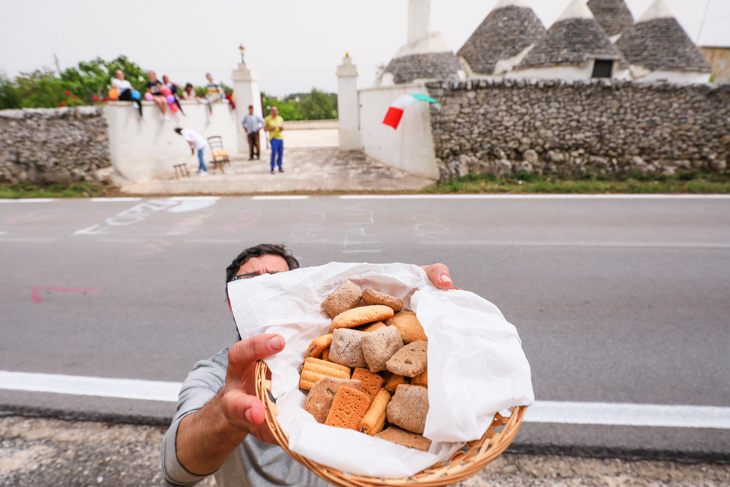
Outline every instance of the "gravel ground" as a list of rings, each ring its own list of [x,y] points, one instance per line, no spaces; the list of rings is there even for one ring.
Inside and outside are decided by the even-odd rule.
[[[163,486],[159,463],[159,447],[165,428],[154,426],[142,426],[9,416],[0,418],[0,486],[96,486],[101,485],[124,486]],[[730,466],[710,464],[687,464],[659,461],[627,461],[615,459],[589,459],[572,457],[513,454],[506,453],[501,456],[478,475],[460,484],[460,487],[585,486],[607,487],[618,486],[696,486],[711,487],[730,486]],[[215,482],[211,479],[199,485],[206,487],[215,487]]]

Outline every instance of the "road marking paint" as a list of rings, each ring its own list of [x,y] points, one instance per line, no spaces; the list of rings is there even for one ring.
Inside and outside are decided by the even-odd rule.
[[[288,196],[284,195],[280,195],[278,196],[254,196],[250,199],[255,200],[304,200],[309,198],[309,196],[303,195],[292,195]]]
[[[91,198],[91,202],[128,202],[139,201],[143,198],[139,197],[110,197],[106,198],[100,197],[98,198]]]
[[[730,195],[718,194],[614,194],[436,194],[432,195],[428,194],[409,194],[407,195],[342,195],[338,197],[341,199],[730,199]]]
[[[657,427],[730,429],[730,407],[589,402],[551,401],[536,401],[535,405],[528,407],[524,422],[596,425],[611,425]],[[0,389],[20,391],[157,401],[176,402],[182,383],[178,382],[155,381],[132,379],[91,377],[53,374],[0,371]]]
[[[55,238],[29,237],[20,237],[16,238],[4,238],[0,239],[1,242],[6,243],[47,243],[54,242],[58,239]]]
[[[528,422],[600,425],[614,425],[660,427],[693,428],[730,429],[730,407],[640,404],[621,403],[542,401],[536,401],[535,405],[528,408],[524,420]]]
[[[467,246],[484,247],[488,246],[505,247],[583,247],[620,248],[673,248],[706,249],[726,249],[730,248],[730,244],[722,243],[669,242],[588,242],[574,241],[562,242],[540,241],[531,242],[523,241],[465,241],[452,240],[448,241],[423,241],[418,244],[431,246],[435,245],[440,246]]]
[[[178,196],[174,197],[170,197],[171,200],[178,201],[182,201],[211,200],[216,201],[220,199],[220,197],[218,196]]]
[[[47,203],[51,202],[56,201],[56,199],[48,198],[21,198],[17,199],[0,199],[0,203]]]
[[[33,301],[39,304],[43,302],[43,300],[40,295],[40,290],[55,291],[63,292],[82,293],[86,293],[93,294],[102,288],[67,288],[47,286],[34,286],[31,291],[31,297]]]

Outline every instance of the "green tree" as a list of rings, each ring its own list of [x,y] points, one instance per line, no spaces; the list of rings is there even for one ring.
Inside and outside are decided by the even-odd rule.
[[[300,111],[304,120],[325,120],[337,118],[336,110],[337,106],[336,95],[323,92],[313,88],[310,94],[300,100]]]
[[[3,74],[0,74],[0,110],[5,109],[16,109],[22,107],[22,98],[15,84]]]

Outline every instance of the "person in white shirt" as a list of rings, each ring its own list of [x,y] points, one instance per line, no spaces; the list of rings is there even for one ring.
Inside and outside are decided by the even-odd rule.
[[[200,176],[207,176],[207,169],[204,160],[203,153],[208,141],[202,136],[196,132],[190,129],[177,127],[173,130],[180,135],[182,135],[189,144],[191,149],[191,153],[194,154],[197,149],[198,159],[199,157],[199,165],[198,172]]]
[[[141,100],[138,98],[135,99],[132,94],[134,90],[132,85],[129,81],[125,80],[123,72],[118,68],[115,73],[116,78],[112,80],[112,86],[118,91],[118,100],[132,101],[132,103],[136,105],[139,112],[140,117],[142,117],[142,109]]]

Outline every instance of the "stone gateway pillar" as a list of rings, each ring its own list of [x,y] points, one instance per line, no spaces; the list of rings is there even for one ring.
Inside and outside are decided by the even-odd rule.
[[[261,96],[257,73],[247,68],[246,64],[243,62],[238,64],[238,68],[232,72],[233,87],[236,105],[236,114],[238,153],[248,153],[248,143],[246,135],[241,125],[243,118],[248,112],[248,105],[254,105],[254,113],[263,117],[263,110],[261,104]],[[260,147],[266,147],[266,142],[260,140]],[[262,136],[263,132],[258,133]]]
[[[339,129],[339,144],[340,150],[357,150],[361,149],[359,125],[359,96],[357,86],[357,81],[358,75],[356,67],[346,52],[342,65],[338,66],[336,74],[338,78],[338,107]]]

